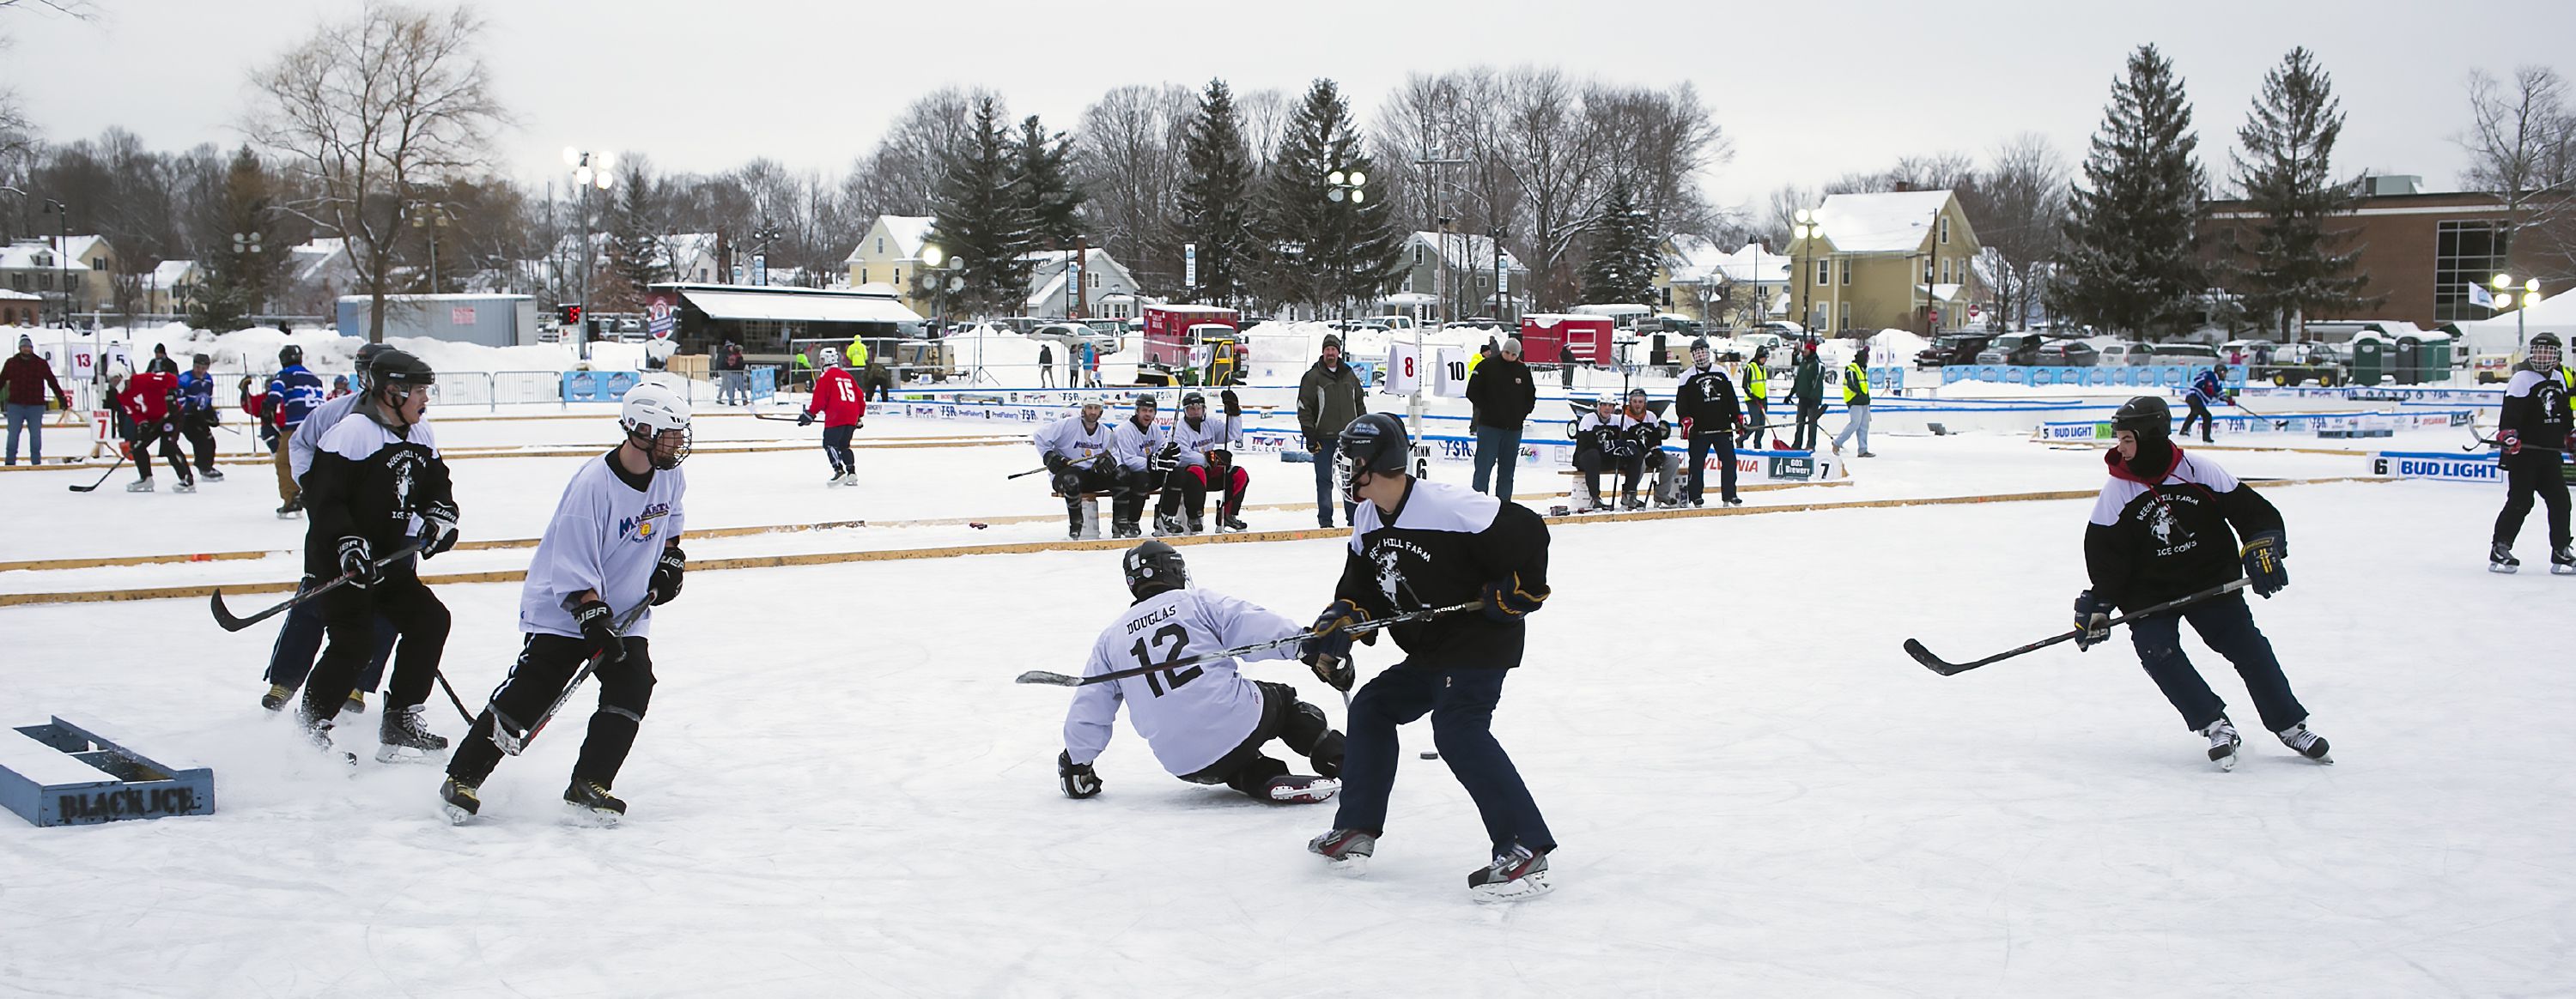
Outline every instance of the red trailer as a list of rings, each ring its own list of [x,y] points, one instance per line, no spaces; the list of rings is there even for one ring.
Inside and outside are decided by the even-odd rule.
[[[1522,316],[1519,337],[1522,342],[1523,362],[1534,364],[1553,364],[1566,363],[1604,365],[1612,358],[1613,319],[1605,316],[1565,314],[1532,313]]]
[[[1201,305],[1146,305],[1142,311],[1144,331],[1143,365],[1185,369],[1191,365],[1191,348],[1211,340],[1240,341],[1240,313],[1234,309]]]

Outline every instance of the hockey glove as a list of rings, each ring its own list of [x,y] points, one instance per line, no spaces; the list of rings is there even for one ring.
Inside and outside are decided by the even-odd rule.
[[[1680,422],[1682,435],[1686,438],[1693,436],[1695,425],[1695,419],[1691,417],[1684,417]]]
[[[1158,475],[1168,473],[1177,466],[1180,449],[1178,443],[1170,443],[1153,455],[1148,461],[1148,471]]]
[[[1239,417],[1242,411],[1240,401],[1235,391],[1229,388],[1221,391],[1220,396],[1222,407],[1222,412],[1229,417]]]
[[[2108,639],[2110,635],[2109,621],[2116,606],[2110,601],[2099,597],[2089,589],[2081,592],[2074,602],[2075,627],[2082,632],[2075,640],[2079,650],[2085,650]]]
[[[1354,672],[1348,661],[1354,637],[1351,627],[1363,620],[1363,612],[1352,600],[1342,599],[1331,604],[1318,616],[1307,638],[1299,644],[1298,657],[1310,667],[1320,679],[1340,690],[1347,691],[1354,679]]]
[[[381,571],[373,562],[370,545],[365,538],[354,536],[344,536],[338,542],[338,563],[344,575],[350,577],[350,585],[361,588],[367,587],[381,580]]]
[[[2251,582],[2250,588],[2258,595],[2267,599],[2287,586],[2288,578],[2283,562],[2286,556],[2286,545],[2284,535],[2276,530],[2251,534],[2241,551],[2245,571]]]
[[[666,604],[677,597],[682,590],[685,567],[685,555],[681,548],[667,545],[651,575],[649,584],[651,605],[656,606]]]
[[[422,529],[417,539],[419,557],[425,560],[453,548],[457,540],[457,512],[453,507],[435,504],[421,512]]]
[[[1071,760],[1068,752],[1060,752],[1057,763],[1061,786],[1066,796],[1077,800],[1095,796],[1101,791],[1103,784],[1091,764],[1075,764]]]
[[[1063,455],[1051,452],[1044,455],[1044,468],[1060,476],[1070,471],[1072,462]]]
[[[2517,431],[2508,429],[2500,432],[2498,439],[2502,446],[2502,453],[2509,456],[2519,454],[2523,446]]]
[[[607,604],[594,598],[580,602],[571,610],[574,622],[590,646],[589,654],[599,658],[603,664],[620,662],[624,657],[623,642],[614,630],[612,610]]]
[[[815,415],[812,410],[801,412],[796,422],[799,428],[809,426],[814,422]]]
[[[1499,622],[1512,622],[1539,608],[1548,595],[1547,588],[1543,586],[1537,588],[1538,592],[1529,592],[1515,573],[1503,579],[1487,582],[1483,588],[1482,610],[1489,619]]]

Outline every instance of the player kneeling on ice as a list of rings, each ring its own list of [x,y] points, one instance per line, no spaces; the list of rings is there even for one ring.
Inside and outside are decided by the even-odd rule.
[[[464,823],[479,811],[479,788],[505,751],[516,754],[571,693],[586,666],[600,678],[599,700],[563,799],[576,816],[606,826],[619,821],[627,806],[609,792],[635,740],[654,685],[648,636],[652,607],[666,604],[681,592],[686,557],[680,547],[685,479],[677,469],[689,452],[691,415],[685,398],[667,386],[646,382],[624,396],[621,420],[626,440],[599,460],[587,462],[572,476],[541,539],[521,591],[520,628],[526,633],[521,654],[451,761],[441,792],[450,821]]]
[[[2170,441],[2171,413],[2162,397],[2142,396],[2121,405],[2113,421],[2117,444],[2105,454],[2110,477],[2100,493],[2086,533],[2085,556],[2092,585],[2074,603],[2080,649],[2107,640],[2112,613],[2157,605],[2249,578],[2249,589],[2266,598],[2286,587],[2284,520],[2268,501],[2207,458],[2185,454]],[[2232,591],[2130,622],[2132,641],[2146,671],[2191,728],[2208,738],[2208,758],[2224,769],[2234,769],[2241,740],[2221,701],[2191,664],[2180,646],[2179,628],[2186,619],[2209,647],[2229,660],[2243,678],[2264,724],[2292,749],[2320,763],[2331,763],[2326,740],[2306,728],[2307,710],[2297,701],[2266,637],[2258,630],[2241,593]]]
[[[1470,873],[1467,885],[1478,901],[1507,901],[1547,892],[1547,855],[1557,845],[1514,764],[1489,730],[1506,675],[1522,661],[1527,616],[1546,600],[1549,533],[1536,512],[1456,485],[1418,480],[1406,475],[1410,446],[1404,427],[1392,414],[1374,413],[1357,418],[1340,434],[1335,457],[1345,496],[1357,502],[1352,535],[1334,600],[1319,617],[1298,654],[1328,683],[1347,692],[1355,677],[1348,660],[1355,624],[1396,614],[1432,611],[1387,629],[1408,657],[1362,686],[1351,702],[1344,792],[1332,830],[1311,840],[1308,847],[1346,872],[1357,872],[1381,838],[1398,761],[1397,726],[1430,715],[1436,750],[1477,806],[1490,839],[1491,863]]]
[[[1329,800],[1338,789],[1345,737],[1329,728],[1321,709],[1300,701],[1289,685],[1240,677],[1235,656],[1079,686],[1063,727],[1066,748],[1057,761],[1063,792],[1074,799],[1096,796],[1103,786],[1092,765],[1109,741],[1121,703],[1128,704],[1130,722],[1168,772],[1195,784],[1222,784],[1264,801],[1305,803]],[[1130,667],[1172,663],[1198,653],[1293,638],[1305,632],[1291,620],[1239,599],[1210,590],[1190,588],[1183,559],[1170,545],[1150,539],[1127,552],[1122,564],[1133,603],[1097,640],[1083,671],[1086,678]],[[1291,775],[1286,764],[1262,752],[1273,738],[1310,760],[1319,776]],[[1284,641],[1275,648],[1241,655],[1241,659],[1287,658],[1296,645]]]

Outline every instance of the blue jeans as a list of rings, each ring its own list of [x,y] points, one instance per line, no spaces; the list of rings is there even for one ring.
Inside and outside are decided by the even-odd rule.
[[[274,645],[267,677],[270,683],[293,690],[300,688],[313,667],[326,632],[321,599],[300,603],[289,610]],[[380,617],[377,621],[377,645],[366,667],[359,676],[355,689],[363,692],[380,690],[386,663],[391,655],[397,635],[391,623]]]
[[[1833,446],[1838,449],[1857,433],[1859,451],[1868,453],[1869,447],[1868,440],[1870,420],[1870,405],[1865,403],[1848,404],[1847,421],[1846,425],[1833,439]]]
[[[2139,620],[2131,625],[2132,641],[2146,671],[2193,731],[2200,731],[2225,714],[2225,705],[2191,664],[2179,645],[2179,625],[2187,619],[2206,645],[2230,661],[2244,681],[2266,729],[2277,732],[2303,722],[2309,714],[2294,695],[2266,637],[2257,628],[2241,592]]]
[[[16,464],[22,427],[27,431],[31,462],[41,465],[41,443],[46,406],[41,401],[33,404],[6,403],[6,463],[12,465]]]
[[[1320,526],[1328,529],[1334,527],[1331,510],[1337,503],[1343,514],[1343,522],[1349,525],[1355,506],[1338,496],[1339,484],[1334,463],[1338,448],[1338,437],[1328,437],[1317,443],[1314,452],[1317,505],[1317,513]]]
[[[1342,791],[1334,826],[1381,835],[1400,753],[1396,727],[1430,714],[1435,745],[1447,765],[1477,805],[1495,851],[1503,851],[1515,842],[1541,853],[1557,845],[1516,768],[1489,730],[1491,717],[1508,670],[1419,668],[1401,664],[1378,675],[1356,693],[1350,706]]]
[[[1508,502],[1512,499],[1514,478],[1520,456],[1518,452],[1522,435],[1520,427],[1502,428],[1477,425],[1473,427],[1475,439],[1474,466],[1472,487],[1475,491],[1495,496]],[[1490,478],[1495,486],[1490,492],[1487,488]]]

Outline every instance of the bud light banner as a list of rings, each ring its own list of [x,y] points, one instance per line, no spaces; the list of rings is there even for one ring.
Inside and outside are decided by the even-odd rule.
[[[2370,455],[2370,474],[2403,479],[2428,479],[2442,481],[2490,483],[2500,481],[2502,474],[2496,455],[2429,452],[2377,452]]]

